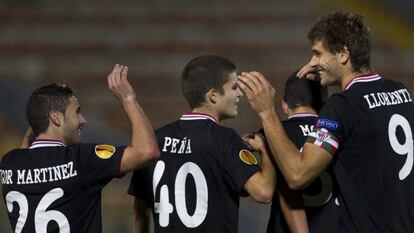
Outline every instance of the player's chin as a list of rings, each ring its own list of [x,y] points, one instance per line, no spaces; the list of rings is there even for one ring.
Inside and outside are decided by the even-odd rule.
[[[72,144],[76,144],[80,143],[82,138],[81,135],[82,134],[78,134],[73,136],[71,142],[72,140]]]
[[[227,112],[221,116],[221,120],[234,118],[237,117],[238,113],[236,109],[235,111]]]
[[[238,113],[238,109],[236,107],[232,112],[228,114],[229,116],[229,118],[233,118],[237,117]]]

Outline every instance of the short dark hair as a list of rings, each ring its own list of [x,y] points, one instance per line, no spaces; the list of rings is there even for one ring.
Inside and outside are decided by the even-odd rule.
[[[220,94],[223,94],[223,90],[222,86],[228,81],[229,74],[237,70],[235,64],[228,59],[223,57],[212,55],[204,55],[192,59],[185,67],[182,73],[181,82],[181,88],[183,95],[189,104],[191,109],[201,106],[204,101],[204,96],[210,89],[214,89],[218,90]]]
[[[309,80],[305,78],[299,79],[296,75],[298,71],[295,71],[290,75],[285,84],[284,94],[283,99],[288,105],[290,109],[294,109],[301,106],[308,106],[313,108],[317,112],[319,112],[326,101],[328,96],[328,92],[327,87],[320,86],[320,82],[316,81]]]
[[[65,113],[66,109],[69,104],[70,97],[74,96],[72,89],[66,85],[58,84],[48,84],[50,85],[43,86],[33,91],[29,98],[27,102],[26,109],[26,114],[28,122],[32,130],[34,139],[40,134],[46,132],[49,125],[49,113],[52,111],[57,111]]]
[[[340,12],[331,13],[318,18],[308,34],[308,38],[313,44],[317,41],[322,41],[323,45],[333,54],[344,51],[345,46],[347,48],[350,54],[350,61],[354,72],[362,72],[367,70],[371,70],[371,38],[369,28],[363,23],[363,16],[340,11]]]

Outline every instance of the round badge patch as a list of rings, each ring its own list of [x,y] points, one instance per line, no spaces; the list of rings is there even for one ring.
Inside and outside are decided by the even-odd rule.
[[[96,145],[95,148],[95,152],[98,157],[102,159],[107,159],[111,158],[113,154],[114,154],[116,150],[114,146],[110,145],[100,144],[102,145]]]
[[[256,165],[257,163],[257,159],[255,157],[249,150],[244,149],[240,151],[239,154],[240,159],[245,163],[249,165]]]

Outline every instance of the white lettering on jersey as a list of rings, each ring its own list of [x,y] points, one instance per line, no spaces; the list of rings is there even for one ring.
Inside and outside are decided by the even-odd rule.
[[[303,136],[307,136],[308,135],[313,131],[314,125],[308,126],[310,125],[299,125],[300,129],[301,128],[303,135]]]
[[[68,179],[72,177],[77,176],[77,172],[73,166],[73,162],[68,162],[70,163],[45,168],[41,168],[17,170],[17,184],[34,184],[50,182]],[[10,177],[13,175],[10,173]]]
[[[11,180],[13,174],[12,171],[13,170],[4,170],[0,169],[0,175],[1,183],[4,184],[13,184],[12,178]]]
[[[162,151],[165,152],[167,152],[175,154],[190,154],[192,153],[191,148],[191,139],[188,139],[185,137],[182,139],[173,138],[169,137],[165,137],[164,143]]]
[[[369,109],[371,109],[382,106],[396,105],[405,103],[412,102],[412,99],[408,90],[406,89],[402,89],[392,92],[383,92],[371,93],[367,95],[363,95],[369,107]]]

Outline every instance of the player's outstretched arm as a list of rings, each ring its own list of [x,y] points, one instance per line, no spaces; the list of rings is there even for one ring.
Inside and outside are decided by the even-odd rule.
[[[275,110],[274,98],[275,90],[261,73],[255,72],[244,73],[239,76],[238,85],[244,92],[253,109],[257,112],[262,122],[268,144],[271,150],[273,157],[291,189],[303,189],[309,184],[328,166],[333,157],[325,150],[310,143],[306,143],[301,154],[294,144],[290,141],[285,132],[278,116]]]
[[[133,220],[133,233],[149,233],[150,212],[150,208],[148,204],[145,200],[135,197],[134,201]]]
[[[262,156],[261,166],[261,170],[252,175],[246,182],[244,185],[244,189],[256,202],[265,203],[271,203],[275,191],[276,185],[276,174],[270,159],[264,140],[261,135],[257,133],[255,134],[248,134],[243,137],[244,141],[254,150],[260,152]]]
[[[127,79],[128,68],[129,67],[117,64],[107,78],[109,87],[120,100],[131,124],[131,143],[124,151],[121,162],[121,172],[125,173],[129,171],[134,170],[147,164],[158,158],[160,153],[158,147],[156,138],[152,127],[144,112],[141,108],[136,98],[136,94],[134,90]]]

